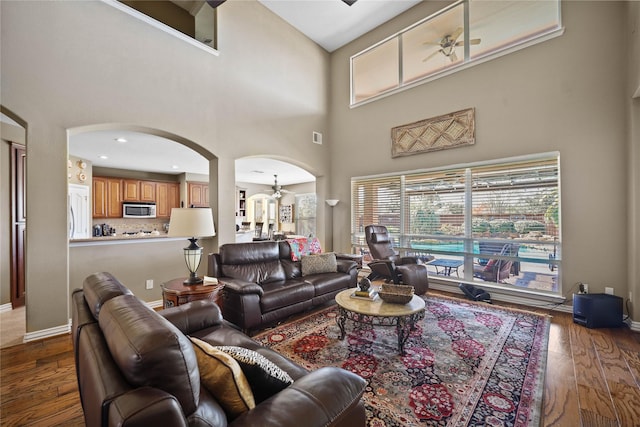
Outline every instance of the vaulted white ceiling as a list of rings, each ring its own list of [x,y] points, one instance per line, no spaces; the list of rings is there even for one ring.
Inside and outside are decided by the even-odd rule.
[[[328,51],[331,52],[337,49],[403,12],[420,2],[422,0],[357,0],[353,5],[349,6],[341,0],[257,0],[301,32]]]

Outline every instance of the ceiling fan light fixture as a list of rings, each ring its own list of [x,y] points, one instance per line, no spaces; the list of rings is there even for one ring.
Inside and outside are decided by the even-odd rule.
[[[273,198],[280,199],[282,196],[281,190],[282,188],[279,184],[278,186],[277,178],[277,174],[274,174],[274,184],[272,187],[273,191],[274,191],[272,195]]]

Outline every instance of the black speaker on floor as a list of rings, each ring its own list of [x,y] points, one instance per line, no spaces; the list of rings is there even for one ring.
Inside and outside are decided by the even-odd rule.
[[[617,296],[606,294],[573,294],[573,322],[590,328],[609,328],[622,326],[623,306],[623,299]]]

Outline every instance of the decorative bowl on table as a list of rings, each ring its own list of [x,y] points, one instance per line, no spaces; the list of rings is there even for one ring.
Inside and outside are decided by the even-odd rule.
[[[414,290],[413,286],[402,285],[388,284],[382,284],[382,285],[378,293],[379,297],[384,301],[389,303],[402,304],[406,304],[410,302],[414,294]]]

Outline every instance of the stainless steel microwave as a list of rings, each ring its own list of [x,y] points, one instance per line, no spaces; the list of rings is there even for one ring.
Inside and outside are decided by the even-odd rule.
[[[143,202],[124,202],[123,205],[123,218],[156,218],[156,207],[155,203]]]

